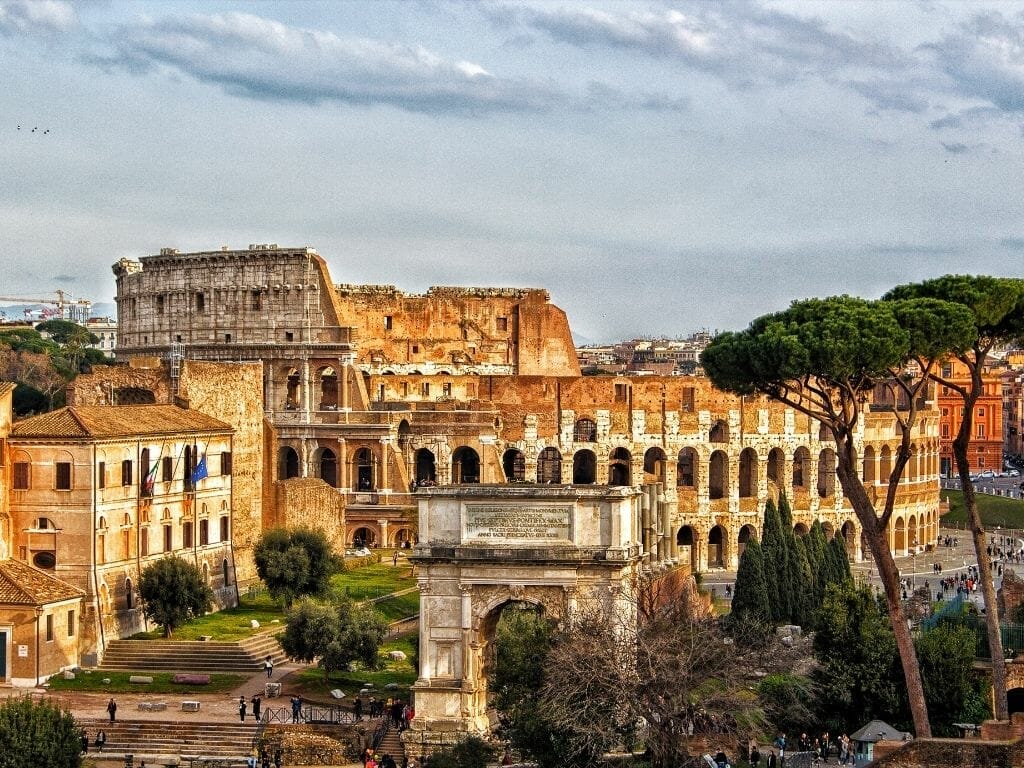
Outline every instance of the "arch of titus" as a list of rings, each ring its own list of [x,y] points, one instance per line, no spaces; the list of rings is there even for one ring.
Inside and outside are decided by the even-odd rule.
[[[415,745],[450,743],[454,734],[484,734],[490,729],[487,714],[487,681],[495,628],[502,609],[508,604],[533,605],[549,618],[563,621],[583,605],[598,605],[629,620],[635,620],[635,608],[630,596],[641,570],[650,559],[643,542],[658,543],[667,533],[650,510],[658,487],[531,485],[487,485],[427,488],[418,492],[420,538],[412,559],[418,567],[421,596],[419,645],[420,675],[414,686],[416,715],[404,738]]]

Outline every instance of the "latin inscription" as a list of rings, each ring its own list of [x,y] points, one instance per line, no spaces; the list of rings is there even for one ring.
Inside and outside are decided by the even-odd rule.
[[[466,505],[465,541],[501,542],[505,540],[530,541],[549,543],[570,540],[571,506],[520,507],[489,505]]]

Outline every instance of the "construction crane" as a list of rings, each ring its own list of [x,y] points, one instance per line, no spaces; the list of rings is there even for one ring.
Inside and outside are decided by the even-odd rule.
[[[17,296],[0,296],[0,301],[50,305],[58,309],[41,310],[44,319],[56,317],[73,321],[84,325],[88,320],[91,309],[91,301],[84,299],[75,300],[70,294],[58,289],[55,293],[57,298],[53,299]],[[26,316],[31,314],[26,310]]]

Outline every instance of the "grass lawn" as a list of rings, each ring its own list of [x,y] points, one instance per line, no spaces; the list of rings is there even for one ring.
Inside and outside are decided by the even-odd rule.
[[[216,693],[233,690],[250,678],[248,675],[230,674],[223,673],[211,674],[209,685],[177,684],[171,682],[174,673],[168,672],[141,673],[128,671],[105,670],[78,674],[74,680],[66,680],[61,676],[52,677],[49,682],[49,689],[54,692],[93,692],[175,694]],[[133,674],[145,674],[153,677],[154,682],[150,684],[131,684],[128,678]],[[111,679],[109,684],[102,683],[103,679]]]
[[[417,585],[411,566],[401,561],[397,567],[392,565],[391,559],[386,557],[382,562],[355,568],[334,575],[331,579],[331,591],[337,595],[347,595],[354,600],[359,601],[376,598]]]
[[[309,666],[290,679],[302,696],[311,700],[338,703],[329,695],[331,690],[337,688],[345,692],[346,697],[343,701],[350,703],[366,683],[373,683],[372,691],[376,697],[398,696],[408,701],[409,687],[415,682],[417,675],[412,663],[416,650],[416,636],[410,636],[384,642],[379,651],[379,668],[375,670],[335,671],[328,682],[324,681],[323,671],[316,666]],[[408,658],[403,661],[395,661],[388,658],[388,652],[401,649]],[[389,683],[398,683],[398,690],[389,691],[384,688]]]
[[[977,494],[976,497],[982,521],[988,531],[998,526],[1013,529],[1024,529],[1024,500],[981,494]],[[946,527],[962,526],[967,522],[962,492],[955,490],[941,490],[941,497],[949,501],[951,511],[941,517],[941,524]]]
[[[234,641],[244,639],[265,630],[276,621],[283,624],[284,616],[282,609],[265,591],[253,594],[243,593],[238,607],[212,613],[191,621],[175,630],[172,638],[176,640],[196,640],[201,636],[210,636],[217,641]],[[163,639],[162,629],[156,628],[151,631],[134,635],[131,639]],[[252,629],[250,623],[255,618],[261,625],[261,629]]]

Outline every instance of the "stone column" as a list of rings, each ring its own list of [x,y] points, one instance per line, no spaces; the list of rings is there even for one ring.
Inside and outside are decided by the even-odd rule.
[[[428,579],[424,578],[418,580],[420,596],[419,627],[419,679],[426,683],[430,682],[432,675],[432,666],[429,648],[429,607],[430,583]]]
[[[310,386],[311,388],[309,363],[308,358],[303,358],[301,365],[301,379],[300,383],[301,389],[301,396],[300,407],[303,413],[303,420],[308,422],[310,415]]]
[[[349,464],[347,448],[347,441],[343,438],[338,438],[338,487],[346,491],[351,490],[351,479],[349,476]]]
[[[380,437],[381,451],[381,458],[379,476],[378,490],[390,489],[389,475],[388,470],[388,451],[390,444],[390,437]]]
[[[472,667],[473,642],[472,631],[472,584],[459,584],[461,595],[461,618],[462,650],[461,679],[464,686],[471,685],[475,677]]]
[[[383,519],[378,519],[377,522],[380,530],[381,540],[378,544],[379,547],[386,547],[387,545],[389,533],[389,521],[385,518]]]

